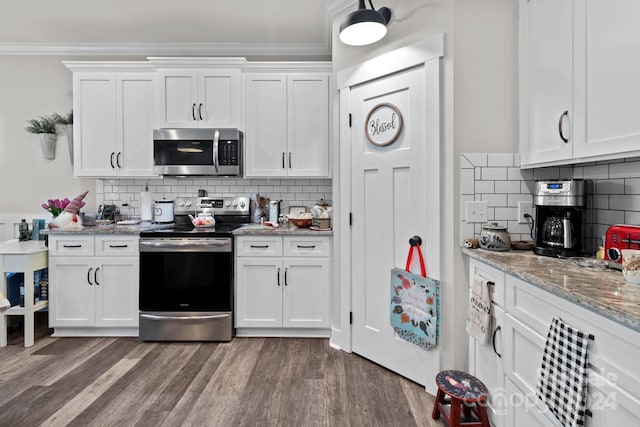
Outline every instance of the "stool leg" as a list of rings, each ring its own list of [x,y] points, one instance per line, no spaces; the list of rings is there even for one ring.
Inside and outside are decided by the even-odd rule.
[[[449,427],[460,427],[460,412],[461,400],[456,398],[455,399],[452,395],[451,400],[450,412]]]
[[[436,420],[440,418],[440,405],[444,400],[444,392],[440,389],[438,389],[432,413],[432,419],[436,419]]]
[[[480,419],[482,427],[490,427],[490,425],[486,408],[487,402],[485,401],[487,400],[478,402],[476,407],[478,412],[478,415]]]

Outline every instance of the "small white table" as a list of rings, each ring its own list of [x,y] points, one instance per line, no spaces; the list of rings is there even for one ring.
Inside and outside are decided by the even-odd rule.
[[[13,306],[0,315],[0,347],[7,346],[7,324],[5,315],[24,315],[24,347],[31,347],[34,343],[34,313],[47,307],[49,301],[40,301],[34,304],[34,272],[48,267],[48,250],[43,241],[23,241],[12,240],[0,243],[0,291],[7,295],[7,278],[6,273],[24,273],[24,307]]]

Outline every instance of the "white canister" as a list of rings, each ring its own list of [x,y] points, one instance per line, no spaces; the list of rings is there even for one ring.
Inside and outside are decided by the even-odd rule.
[[[174,202],[171,200],[155,200],[154,203],[154,223],[170,223],[174,222]]]
[[[153,212],[154,208],[151,194],[152,193],[147,190],[141,192],[140,196],[141,218],[142,221],[153,221]]]

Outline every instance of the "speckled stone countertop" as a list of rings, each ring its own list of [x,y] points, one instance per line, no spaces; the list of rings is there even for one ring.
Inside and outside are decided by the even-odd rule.
[[[101,234],[139,234],[143,231],[171,228],[174,224],[157,224],[149,222],[142,222],[135,225],[121,225],[113,224],[109,226],[86,226],[79,230],[71,230],[49,229],[41,231],[42,234]]]
[[[568,260],[535,255],[532,251],[519,251],[497,252],[480,249],[473,249],[461,248],[462,252],[470,257],[484,262],[558,296],[640,332],[640,285],[630,283],[625,280],[621,271],[609,269],[601,270],[576,266]]]
[[[238,229],[234,230],[233,234],[237,236],[242,235],[298,235],[321,236],[333,236],[333,230],[322,231],[318,230],[313,230],[310,228],[301,228],[291,225],[282,225],[276,228],[259,224],[249,224]]]

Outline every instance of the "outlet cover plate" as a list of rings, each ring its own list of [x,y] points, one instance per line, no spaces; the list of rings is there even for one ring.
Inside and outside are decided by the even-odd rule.
[[[530,215],[533,219],[533,203],[531,202],[519,201],[518,204],[518,223],[522,224],[526,224],[530,222],[523,216],[526,214]]]
[[[466,223],[483,223],[487,222],[488,201],[466,201]]]

